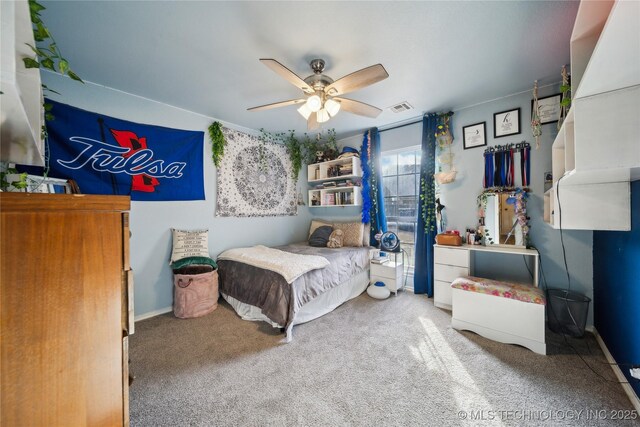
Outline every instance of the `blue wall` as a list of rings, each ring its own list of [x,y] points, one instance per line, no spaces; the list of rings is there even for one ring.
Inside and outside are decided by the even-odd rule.
[[[617,363],[631,363],[640,366],[640,197],[640,181],[636,181],[631,184],[632,200],[632,230],[628,232],[596,231],[593,238],[594,280],[594,300],[595,326]],[[629,380],[636,393],[640,397],[640,381],[629,377],[629,366],[620,367]]]

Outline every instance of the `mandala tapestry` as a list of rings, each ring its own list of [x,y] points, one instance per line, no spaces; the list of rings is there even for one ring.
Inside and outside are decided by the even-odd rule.
[[[285,146],[277,143],[262,142],[259,138],[234,130],[222,128],[227,144],[217,172],[217,201],[216,216],[225,217],[291,216],[297,214],[296,188],[292,178],[292,165]]]

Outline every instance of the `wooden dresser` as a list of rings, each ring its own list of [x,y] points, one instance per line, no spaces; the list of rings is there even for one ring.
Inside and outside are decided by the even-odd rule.
[[[128,426],[128,336],[132,329],[132,300],[129,296],[131,276],[129,257],[128,197],[120,196],[8,193],[0,193],[1,241],[0,257],[1,313],[1,387],[0,426]]]

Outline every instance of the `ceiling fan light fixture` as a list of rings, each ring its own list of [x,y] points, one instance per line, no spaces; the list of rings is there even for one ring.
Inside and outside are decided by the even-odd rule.
[[[328,99],[325,103],[324,107],[330,116],[333,117],[339,112],[341,106],[339,102],[332,99]]]
[[[312,113],[312,112],[305,103],[299,108],[296,110],[306,119],[304,120],[308,120],[308,119]]]
[[[329,114],[325,108],[323,108],[316,112],[316,118],[318,123],[323,123],[328,121],[330,117]]]
[[[322,107],[322,102],[321,98],[317,95],[311,95],[307,100],[305,104],[308,109],[312,112],[316,112],[320,110]]]

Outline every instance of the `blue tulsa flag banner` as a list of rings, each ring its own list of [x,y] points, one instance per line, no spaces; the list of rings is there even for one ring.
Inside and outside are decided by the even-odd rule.
[[[135,201],[204,200],[203,167],[203,146],[204,132],[179,130],[130,122],[83,110],[53,101],[47,100],[53,107],[51,112],[56,119],[47,122],[50,176],[75,180],[84,194],[128,195]]]

